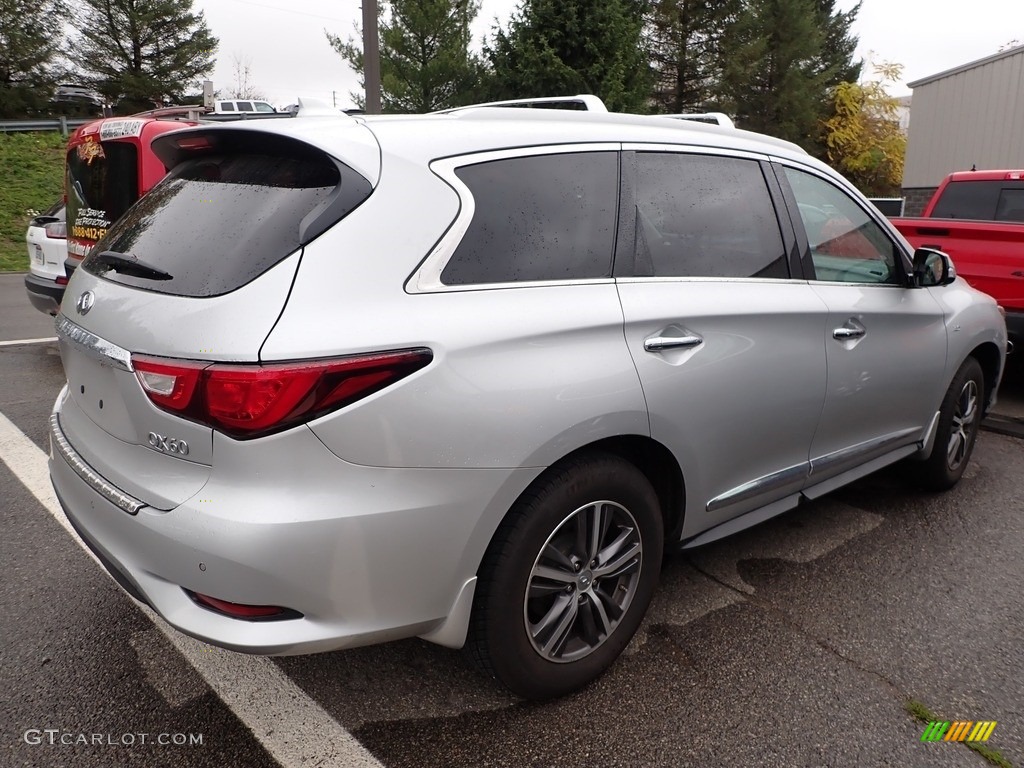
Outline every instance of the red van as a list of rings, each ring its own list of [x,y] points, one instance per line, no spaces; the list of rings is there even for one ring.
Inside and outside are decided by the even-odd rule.
[[[66,206],[67,258],[56,276],[41,279],[37,276],[25,281],[30,301],[42,311],[52,314],[58,310],[69,278],[84,256],[105,233],[108,226],[116,220],[138,199],[166,175],[167,170],[151,151],[150,145],[154,138],[169,131],[196,124],[199,112],[195,107],[178,107],[150,111],[127,117],[102,118],[79,127],[70,137],[66,152],[64,189]]]
[[[128,117],[105,118],[87,124],[77,129],[69,140],[66,157],[65,195],[67,203],[68,275],[115,221],[137,200],[166,175],[167,170],[151,149],[153,139],[169,131],[197,124],[195,109],[171,108],[151,111]]]

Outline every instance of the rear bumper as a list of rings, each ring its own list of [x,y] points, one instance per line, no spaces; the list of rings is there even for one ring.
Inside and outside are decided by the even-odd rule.
[[[30,273],[25,278],[25,286],[29,300],[36,309],[51,315],[56,315],[59,310],[66,286],[57,284],[52,278],[43,278]]]
[[[68,519],[118,583],[184,633],[233,651],[283,656],[331,650],[432,633],[444,624],[467,580],[473,578],[487,544],[501,516],[535,472],[531,470],[431,470],[371,468],[348,464],[329,453],[307,428],[302,428],[264,440],[220,446],[224,461],[196,496],[167,513],[143,506],[133,515],[114,503],[54,446],[51,450],[50,471],[55,490]],[[300,618],[261,622],[234,619],[200,607],[186,594],[185,589],[236,603],[281,606],[302,614]]]

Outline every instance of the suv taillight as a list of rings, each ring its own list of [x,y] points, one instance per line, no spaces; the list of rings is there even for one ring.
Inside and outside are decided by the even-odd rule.
[[[67,233],[66,222],[60,221],[46,223],[43,228],[44,229],[46,237],[54,239],[66,239]]]
[[[432,352],[424,347],[330,359],[265,365],[205,363],[133,355],[132,360],[137,378],[151,401],[161,409],[213,427],[240,439],[256,437],[283,430],[345,406],[376,392],[426,366],[432,360]]]

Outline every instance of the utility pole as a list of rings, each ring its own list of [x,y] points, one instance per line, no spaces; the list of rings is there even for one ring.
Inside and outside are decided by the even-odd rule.
[[[370,114],[381,114],[381,82],[379,48],[377,0],[363,0],[362,9],[364,75],[365,99],[365,113]]]

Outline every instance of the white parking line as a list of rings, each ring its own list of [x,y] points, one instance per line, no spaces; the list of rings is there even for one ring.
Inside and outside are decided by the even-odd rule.
[[[344,728],[267,658],[226,652],[210,653],[210,647],[173,629],[150,609],[132,601],[183,655],[218,696],[250,730],[282,768],[332,766],[360,768],[381,768],[381,764]],[[73,529],[61,510],[50,482],[46,455],[8,419],[0,412],[0,459],[89,556],[99,562]]]
[[[0,341],[0,347],[13,346],[20,346],[54,342],[58,340],[56,337],[49,337],[45,338],[28,339],[14,340]]]

